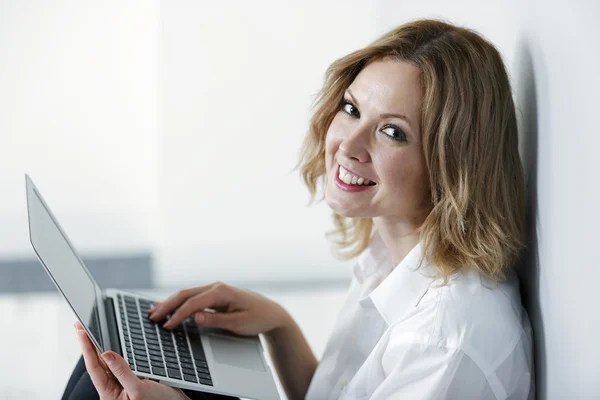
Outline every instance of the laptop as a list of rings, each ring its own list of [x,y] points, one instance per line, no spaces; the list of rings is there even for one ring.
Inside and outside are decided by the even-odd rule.
[[[239,336],[223,330],[198,327],[191,317],[174,330],[166,330],[148,318],[147,311],[153,304],[154,299],[130,292],[109,288],[103,288],[98,284],[62,229],[30,177],[25,175],[30,241],[42,265],[74,312],[97,349],[101,352],[112,350],[123,356],[138,377],[149,379],[174,387],[251,399],[280,399],[271,367],[267,362],[263,347],[258,336]]]

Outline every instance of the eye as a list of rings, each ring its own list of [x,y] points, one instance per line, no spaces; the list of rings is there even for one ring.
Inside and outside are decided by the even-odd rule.
[[[358,110],[351,101],[350,101],[346,99],[342,99],[341,104],[341,108],[343,112],[351,116],[358,117],[360,117],[360,114]]]
[[[407,142],[406,134],[397,126],[392,124],[387,124],[389,125],[384,126],[381,130],[387,137],[393,140],[400,142]]]

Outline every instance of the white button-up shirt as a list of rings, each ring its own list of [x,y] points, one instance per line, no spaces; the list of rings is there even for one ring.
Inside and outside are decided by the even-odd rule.
[[[473,269],[466,270],[452,276],[446,286],[440,286],[430,278],[436,270],[425,260],[417,270],[423,247],[419,242],[397,267],[393,269],[390,253],[377,233],[370,245],[358,258],[348,296],[341,310],[321,360],[311,382],[306,398],[311,400],[338,399],[398,399],[409,400],[434,399],[534,399],[531,326],[521,303],[517,278],[513,273],[507,282],[497,285]]]

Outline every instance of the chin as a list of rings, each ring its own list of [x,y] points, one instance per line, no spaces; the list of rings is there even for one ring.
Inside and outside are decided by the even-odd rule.
[[[347,218],[366,218],[367,216],[362,214],[361,210],[351,207],[346,207],[342,204],[336,202],[327,197],[326,196],[326,201],[331,210],[337,214]]]

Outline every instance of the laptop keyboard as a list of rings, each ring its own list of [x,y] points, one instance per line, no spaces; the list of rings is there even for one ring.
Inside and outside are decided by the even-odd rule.
[[[171,331],[165,329],[148,318],[147,312],[153,304],[151,301],[118,294],[118,307],[120,312],[125,340],[125,350],[126,358],[132,370],[180,380],[213,386],[212,380],[196,324],[190,318]]]

